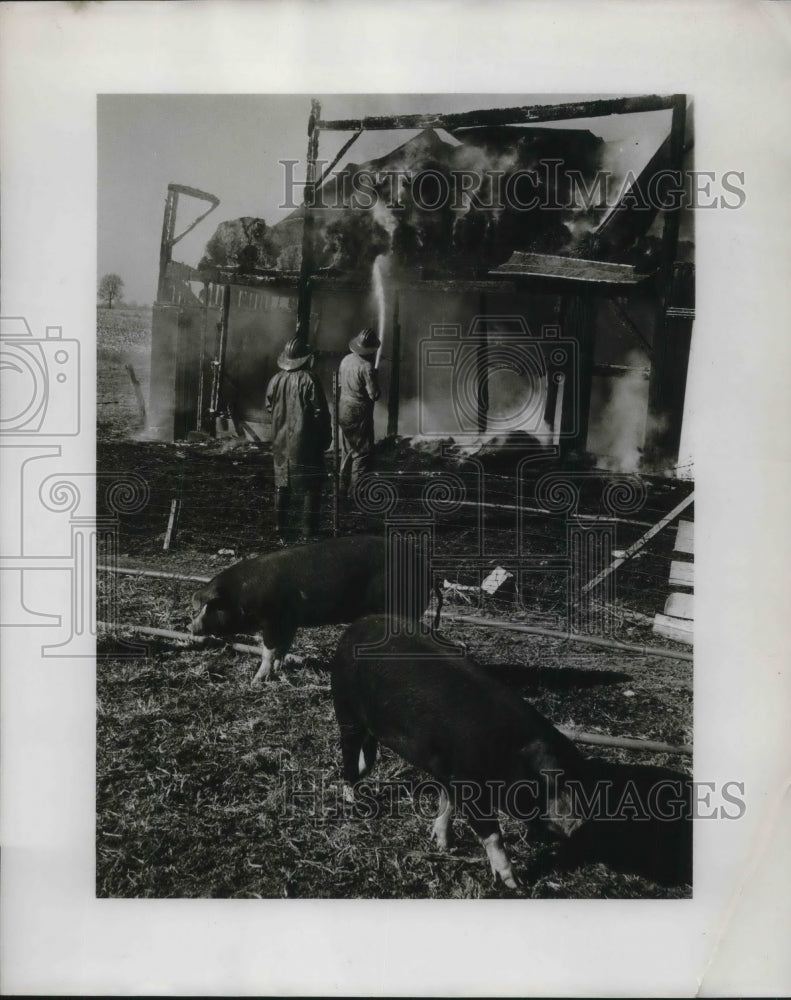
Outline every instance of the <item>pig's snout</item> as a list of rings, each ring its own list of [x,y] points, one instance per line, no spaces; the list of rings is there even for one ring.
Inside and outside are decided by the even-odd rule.
[[[194,614],[190,626],[190,632],[195,635],[202,635],[206,633],[204,619],[207,609],[207,603],[202,598],[201,591],[196,591],[192,596],[191,602]]]
[[[200,613],[193,618],[189,626],[190,630],[193,635],[201,635],[205,634],[205,629],[203,620],[205,611],[205,605],[200,611]]]

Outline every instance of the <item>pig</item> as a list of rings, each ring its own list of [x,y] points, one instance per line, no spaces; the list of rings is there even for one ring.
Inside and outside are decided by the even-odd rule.
[[[519,696],[465,656],[441,643],[436,635],[416,636],[392,628],[393,619],[371,615],[354,623],[343,636],[331,665],[331,689],[340,735],[345,793],[372,769],[380,742],[435,778],[441,789],[438,813],[430,835],[441,851],[449,847],[452,806],[456,805],[483,845],[494,879],[515,890],[519,883],[502,840],[498,811],[524,820],[537,832],[580,847],[565,854],[565,863],[588,861],[610,843],[609,831],[615,828],[622,845],[643,832],[628,814],[622,822],[612,815],[633,778],[643,796],[653,780],[674,780],[678,787],[670,790],[689,808],[689,790],[686,777],[666,769],[612,764],[586,758],[576,745]],[[595,792],[607,791],[605,803],[595,810]],[[654,849],[662,851],[663,843],[661,825]]]
[[[299,627],[346,623],[367,614],[389,610],[417,621],[430,602],[429,568],[408,539],[393,539],[387,552],[385,539],[368,534],[327,539],[238,562],[220,573],[192,595],[194,616],[190,626],[193,634],[222,636],[262,632],[262,661],[252,683],[259,684],[279,669]],[[441,610],[441,591],[437,588],[436,624]],[[393,586],[386,586],[389,572]]]

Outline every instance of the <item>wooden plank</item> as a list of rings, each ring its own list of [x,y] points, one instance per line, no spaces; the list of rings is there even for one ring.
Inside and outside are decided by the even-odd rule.
[[[694,595],[685,593],[672,593],[667,599],[664,608],[664,614],[670,617],[689,620],[694,620]]]
[[[681,586],[694,588],[694,563],[674,560],[671,562],[670,577],[670,587]]]
[[[612,639],[602,638],[585,634],[549,629],[544,627],[523,625],[508,621],[479,616],[469,616],[442,612],[442,623],[449,621],[463,623],[476,627],[491,628],[543,636],[595,646],[602,648],[620,650],[646,656],[657,656],[693,662],[692,655],[684,652],[646,645],[627,643]]]
[[[667,515],[663,518],[619,556],[614,561],[611,566],[604,570],[582,588],[581,594],[587,593],[644,546],[647,542],[684,511],[694,500],[694,490]]]
[[[685,619],[672,618],[665,615],[657,614],[654,621],[653,632],[658,635],[676,641],[692,645],[694,641],[694,623]]]
[[[674,549],[677,552],[687,554],[694,554],[694,522],[681,520],[679,523],[677,531]]]
[[[692,748],[689,744],[676,746],[662,742],[638,739],[627,737],[621,737],[577,731],[566,727],[558,726],[558,730],[572,740],[585,744],[630,749],[647,752],[692,755]]]
[[[163,546],[163,550],[168,551],[175,540],[178,528],[178,523],[182,501],[174,498],[171,503],[169,519],[164,541]]]

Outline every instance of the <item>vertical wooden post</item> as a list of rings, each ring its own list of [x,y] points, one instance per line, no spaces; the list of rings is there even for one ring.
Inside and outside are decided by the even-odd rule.
[[[336,538],[339,533],[340,471],[340,439],[339,416],[339,375],[337,369],[333,373],[333,485],[334,495],[333,518],[333,534]]]
[[[306,171],[306,181],[303,200],[303,227],[302,252],[298,293],[297,326],[306,345],[310,336],[311,296],[310,280],[315,268],[314,231],[314,219],[316,184],[316,163],[318,156],[319,131],[318,124],[321,113],[321,105],[315,98],[311,103],[311,111],[308,123],[308,137]]]
[[[576,343],[576,357],[572,363],[576,366],[568,371],[564,384],[562,426],[564,437],[563,451],[575,450],[581,453],[586,449],[592,388],[592,374],[594,351],[594,297],[589,293],[580,293],[566,300],[562,333],[564,338],[572,338]]]
[[[559,372],[555,386],[555,400],[552,415],[552,442],[553,446],[559,446],[561,436],[563,404],[565,380],[565,374]]]
[[[171,504],[168,524],[163,545],[163,550],[168,551],[172,543],[174,543],[178,528],[178,523],[181,510],[182,501],[177,499],[172,499]]]
[[[163,223],[160,247],[160,257],[157,298],[161,302],[165,297],[167,266],[171,262],[173,240],[175,233],[175,228],[179,194],[170,184],[168,189],[163,217]]]
[[[479,317],[477,335],[479,339],[476,348],[476,388],[477,410],[477,430],[479,434],[485,434],[487,429],[489,401],[488,380],[488,325],[486,317],[486,300],[485,293],[481,292],[479,298],[479,306],[478,313]]]
[[[398,430],[400,398],[401,334],[401,329],[399,319],[399,293],[396,289],[395,296],[393,320],[390,379],[388,398],[388,412],[387,437],[397,436]]]
[[[223,290],[218,348],[216,359],[212,362],[213,374],[210,410],[212,417],[216,417],[220,407],[220,397],[228,334],[231,299],[231,285],[224,285]]]
[[[681,203],[679,198],[678,203],[666,211],[662,234],[662,265],[663,305],[666,310],[669,303],[673,274],[673,268],[677,255]],[[673,95],[673,102],[669,157],[671,170],[679,172],[679,188],[683,167],[684,145],[686,122],[686,95]]]
[[[196,421],[195,428],[198,432],[203,430],[205,421],[204,410],[205,363],[208,337],[209,307],[209,283],[205,281],[203,285],[204,296],[203,322],[201,332],[198,366],[198,386],[196,406]]]
[[[691,319],[680,310],[673,310],[674,284],[681,208],[680,204],[666,210],[662,238],[662,289],[661,314],[658,321],[653,353],[649,390],[649,412],[658,426],[664,427],[646,447],[646,460],[649,465],[660,466],[677,460],[680,439],[691,337]],[[686,95],[674,95],[670,141],[670,155],[671,169],[682,172],[686,121]]]

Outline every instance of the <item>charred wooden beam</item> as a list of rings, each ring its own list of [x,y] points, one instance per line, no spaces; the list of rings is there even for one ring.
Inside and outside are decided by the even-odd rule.
[[[203,310],[198,366],[198,390],[196,410],[196,431],[203,431],[205,422],[205,406],[204,399],[205,393],[206,355],[208,346],[209,326],[209,283],[205,282],[203,286],[204,297]]]
[[[677,255],[678,240],[681,214],[681,201],[666,210],[662,235],[662,274],[664,289],[664,308],[668,307],[673,275],[673,268]],[[680,177],[683,170],[684,143],[686,124],[686,96],[682,94],[673,96],[672,120],[670,138],[670,170],[677,171]]]
[[[645,338],[640,330],[625,310],[625,299],[610,297],[607,301],[618,320],[626,330],[632,334],[639,342],[643,349],[650,358],[653,354],[653,347]]]
[[[160,253],[159,274],[157,290],[157,300],[163,300],[166,296],[166,287],[169,268],[172,264],[172,247],[204,219],[221,202],[216,196],[185,185],[170,183],[168,187],[163,215],[163,222],[160,245]],[[210,202],[210,207],[179,235],[174,235],[180,194]],[[188,265],[178,265],[184,269]]]
[[[514,292],[517,286],[510,280],[510,276],[506,276],[504,280],[443,279],[424,279],[416,278],[413,282],[403,281],[399,282],[396,287],[401,291],[452,292],[490,291],[499,292]]]
[[[487,429],[489,404],[488,370],[489,362],[488,327],[486,320],[486,301],[485,294],[482,290],[479,299],[479,306],[478,313],[482,320],[477,334],[479,338],[476,348],[476,391],[477,413],[477,430],[479,434],[485,434]]]
[[[336,368],[332,373],[333,398],[333,437],[332,441],[333,455],[333,536],[337,537],[339,533],[340,478],[340,465],[341,461],[340,450],[339,401],[340,397],[339,374]]]
[[[319,119],[321,111],[320,103],[314,99],[311,103],[311,111],[308,123],[307,170],[303,201],[304,214],[301,264],[298,291],[297,324],[298,334],[307,345],[310,335],[311,297],[310,280],[315,268],[314,233],[314,215],[316,180],[316,170],[320,129]]]
[[[586,449],[592,385],[595,329],[594,298],[590,292],[586,291],[568,298],[563,304],[562,336],[576,341],[576,357],[572,359],[564,380],[565,386],[561,424],[564,451],[575,450],[582,452]]]
[[[316,189],[320,188],[333,169],[352,145],[359,138],[363,131],[362,129],[358,129],[355,133],[342,147],[317,180],[315,185]]]
[[[230,307],[231,303],[231,286],[226,284],[223,288],[223,295],[220,321],[219,326],[219,340],[216,359],[211,363],[213,371],[210,410],[210,414],[213,418],[219,413],[221,390],[225,364],[225,358],[228,336]]]
[[[397,290],[394,296],[394,308],[393,317],[390,380],[388,395],[388,411],[387,436],[393,436],[398,433],[399,412],[401,348],[401,328],[399,318],[399,295]]]
[[[340,120],[323,120],[318,122],[318,127],[325,130],[344,131],[439,128],[449,130],[462,127],[491,126],[507,124],[528,124],[621,114],[668,110],[674,107],[674,97],[650,95],[545,105],[532,105],[502,109],[493,109],[444,114],[421,114],[386,116],[377,116]]]
[[[596,364],[592,366],[592,374],[604,377],[623,377],[630,373],[638,373],[645,378],[650,377],[650,368],[646,367],[630,366],[610,364]]]
[[[178,192],[169,184],[163,215],[163,221],[160,245],[160,253],[159,272],[157,292],[157,300],[162,301],[165,297],[165,289],[168,266],[171,260],[173,240],[178,200]]]
[[[676,262],[681,209],[679,204],[666,211],[662,239],[662,311],[655,340],[653,363],[649,392],[649,411],[660,430],[646,448],[646,460],[656,467],[677,461],[680,442],[691,339],[692,321],[683,308],[691,304],[687,299],[692,288],[694,296],[694,280],[683,282],[674,280],[678,266]],[[671,149],[671,169],[681,171],[683,167],[684,139],[686,124],[686,99],[684,95],[675,95],[670,141]]]
[[[202,213],[185,229],[180,234],[172,236],[171,243],[171,247],[177,243],[182,239],[190,232],[209,214],[220,204],[220,199],[214,195],[185,185],[172,183],[168,185],[169,191],[173,191],[176,195],[183,194],[196,199],[208,202],[211,206]],[[175,223],[175,212],[173,222]]]

